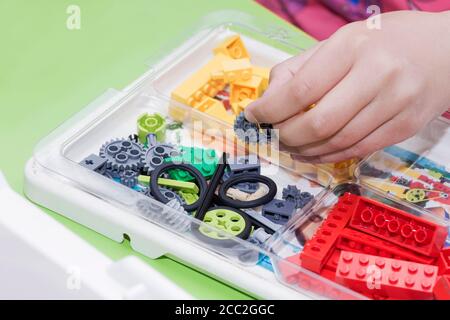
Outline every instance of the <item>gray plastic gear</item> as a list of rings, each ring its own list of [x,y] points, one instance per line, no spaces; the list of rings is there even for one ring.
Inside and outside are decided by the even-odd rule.
[[[272,136],[272,125],[268,124],[261,124],[258,126],[257,124],[249,122],[245,117],[244,112],[241,112],[236,118],[234,124],[234,130],[237,137],[247,143],[256,143],[260,142],[265,143],[270,143]]]
[[[168,210],[165,213],[165,219],[169,225],[176,226],[177,231],[186,231],[190,228],[191,221],[185,217],[185,216],[189,215],[182,205],[178,200],[174,199],[170,201],[165,205],[173,209],[179,213],[182,213],[181,217],[180,214],[176,214]]]
[[[186,218],[188,214],[178,201],[175,198],[164,205],[163,203],[158,204],[147,200],[142,199],[137,201],[136,205],[140,213],[147,218],[151,219],[153,221],[161,223],[169,226],[174,230],[181,232],[185,232],[189,230],[191,222],[190,220]]]
[[[141,157],[144,151],[143,145],[127,139],[116,139],[111,141],[104,144],[101,148],[99,153],[100,157],[107,159],[106,165],[108,170],[119,172],[126,170],[130,170],[139,171],[142,166]]]
[[[130,187],[128,188],[132,188],[136,186],[138,182],[138,175],[139,175],[136,171],[130,170],[125,170],[119,173],[120,178],[120,182],[124,185]]]
[[[143,165],[143,171],[149,174],[157,167],[164,163],[164,158],[172,157],[179,155],[179,152],[175,146],[171,144],[165,144],[157,143],[157,144],[150,146],[141,157],[141,161]]]

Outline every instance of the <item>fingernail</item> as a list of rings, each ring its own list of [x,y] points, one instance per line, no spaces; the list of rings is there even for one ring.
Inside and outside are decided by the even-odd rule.
[[[252,104],[250,104],[250,105],[246,107],[244,111],[245,119],[248,120],[248,121],[253,123],[257,121],[253,114],[251,110],[252,110]]]

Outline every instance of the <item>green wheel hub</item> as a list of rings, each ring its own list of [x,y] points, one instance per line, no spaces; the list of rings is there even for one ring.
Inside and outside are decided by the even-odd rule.
[[[151,133],[156,134],[156,141],[162,142],[165,140],[166,122],[164,118],[158,113],[150,114],[145,113],[139,117],[137,121],[138,135],[139,140],[142,144],[146,144],[147,140],[147,135]]]
[[[238,213],[234,211],[221,208],[219,209],[213,209],[207,212],[203,220],[207,224],[213,226],[218,229],[222,230],[234,236],[241,234],[246,228],[246,222],[244,218]],[[210,238],[217,239],[222,239],[227,238],[222,234],[220,234],[214,230],[209,229],[204,227],[200,227],[199,230],[202,234]]]
[[[425,190],[419,189],[410,189],[406,194],[406,200],[412,203],[415,203],[423,201],[426,199],[426,194]]]

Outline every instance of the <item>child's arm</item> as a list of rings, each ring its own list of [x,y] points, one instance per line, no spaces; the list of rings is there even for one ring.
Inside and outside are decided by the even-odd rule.
[[[316,162],[334,162],[350,158],[363,156],[389,145],[397,143],[413,135],[431,120],[446,110],[450,105],[450,11],[440,13],[404,12],[381,14],[381,30],[368,29],[365,21],[350,24],[342,28],[327,40],[320,43],[305,53],[281,63],[272,70],[269,88],[261,98],[247,107],[245,111],[248,120],[274,124],[275,129],[279,129],[280,141],[302,160]],[[303,114],[302,110],[317,102],[316,107]]]

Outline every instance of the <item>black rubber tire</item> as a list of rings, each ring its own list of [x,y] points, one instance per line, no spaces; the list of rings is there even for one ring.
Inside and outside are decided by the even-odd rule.
[[[224,183],[223,183],[219,189],[218,196],[221,203],[227,206],[235,208],[254,208],[265,204],[273,200],[277,193],[277,186],[273,180],[265,176],[258,174],[241,174],[230,178]],[[251,201],[241,201],[232,199],[226,195],[226,191],[232,186],[243,182],[257,182],[265,184],[269,189],[268,193],[262,197]]]
[[[201,241],[214,246],[226,248],[232,247],[237,245],[238,243],[232,239],[227,238],[222,240],[209,237],[203,233],[199,230],[200,224],[191,225],[191,229],[194,235]],[[217,206],[215,207],[211,207],[207,212],[214,210],[221,209],[229,210],[234,212],[241,216],[245,222],[245,226],[243,231],[239,234],[235,236],[241,239],[246,240],[250,236],[252,228],[252,222],[248,215],[243,211],[232,207],[222,206]]]
[[[178,164],[170,162],[163,164],[159,166],[151,173],[150,188],[151,195],[157,200],[165,204],[170,201],[163,195],[159,189],[158,180],[161,175],[167,171],[173,169],[178,169],[186,171],[190,173],[195,179],[199,188],[199,199],[195,202],[189,205],[185,203],[183,206],[186,211],[190,212],[195,211],[199,207],[205,196],[208,187],[206,179],[203,176],[198,169],[191,165],[187,164]]]

